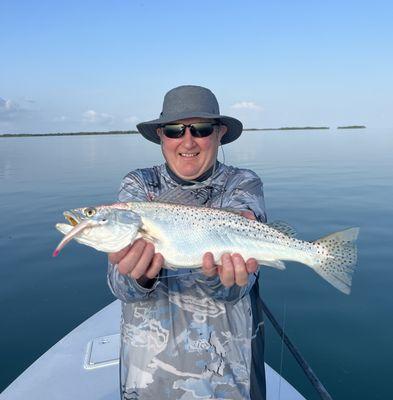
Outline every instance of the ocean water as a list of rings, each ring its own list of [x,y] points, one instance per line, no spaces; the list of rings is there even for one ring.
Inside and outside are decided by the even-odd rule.
[[[289,336],[335,399],[392,399],[390,387],[393,353],[393,234],[393,129],[364,129],[335,131],[248,132],[234,143],[225,146],[219,158],[229,164],[252,169],[263,179],[269,221],[285,220],[297,230],[299,239],[313,240],[332,232],[354,226],[360,227],[358,246],[359,260],[350,297],[340,293],[305,266],[289,262],[285,272],[264,267],[260,277],[264,299]],[[114,299],[106,285],[106,258],[104,254],[73,242],[55,259],[50,256],[61,236],[54,228],[55,222],[62,222],[62,212],[66,209],[115,201],[120,180],[131,169],[162,163],[160,148],[137,135],[119,136],[0,138],[0,297],[1,339],[0,392],[39,356],[80,323]],[[266,360],[309,399],[318,399],[316,393],[267,321]]]

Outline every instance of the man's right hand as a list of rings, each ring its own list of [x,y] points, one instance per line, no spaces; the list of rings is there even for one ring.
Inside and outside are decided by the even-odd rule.
[[[113,264],[117,264],[118,270],[121,274],[126,275],[137,280],[141,285],[147,287],[149,286],[148,281],[154,279],[158,274],[163,266],[164,260],[163,256],[159,253],[155,253],[154,245],[151,243],[143,239],[138,239],[132,244],[123,249],[118,252],[108,254],[109,261]]]

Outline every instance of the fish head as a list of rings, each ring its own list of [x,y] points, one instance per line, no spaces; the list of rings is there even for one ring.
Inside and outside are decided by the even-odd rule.
[[[57,256],[60,251],[70,240],[74,239],[78,242],[104,252],[115,252],[119,251],[134,241],[138,234],[138,231],[141,225],[141,220],[140,216],[130,210],[114,206],[103,206],[79,208],[62,213],[69,224],[61,223],[56,224],[56,228],[65,235],[52,255]]]

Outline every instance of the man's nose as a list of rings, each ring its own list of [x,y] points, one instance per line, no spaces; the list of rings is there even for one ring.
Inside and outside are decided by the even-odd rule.
[[[185,133],[183,139],[183,145],[188,148],[192,148],[193,147],[195,143],[194,138],[191,133],[190,128],[191,127],[186,127],[185,129]]]

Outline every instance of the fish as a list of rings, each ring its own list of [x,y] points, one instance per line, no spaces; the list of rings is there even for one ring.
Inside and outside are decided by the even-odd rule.
[[[202,266],[202,255],[211,251],[217,264],[221,257],[224,253],[239,253],[246,259],[254,257],[260,265],[273,267],[281,270],[285,269],[285,261],[293,261],[307,265],[328,282],[343,293],[349,294],[351,290],[352,278],[357,262],[356,240],[359,233],[359,228],[350,228],[333,233],[311,242],[298,239],[292,227],[285,222],[277,221],[269,224],[246,218],[237,212],[221,209],[149,201],[151,202],[129,202],[75,209],[62,213],[68,223],[57,223],[56,228],[65,235],[53,253],[56,257],[64,246],[73,239],[80,243],[94,248],[99,251],[110,253],[119,251],[132,243],[139,238],[143,238],[153,243],[156,251],[163,255],[165,268],[173,269],[184,268],[198,268]]]

